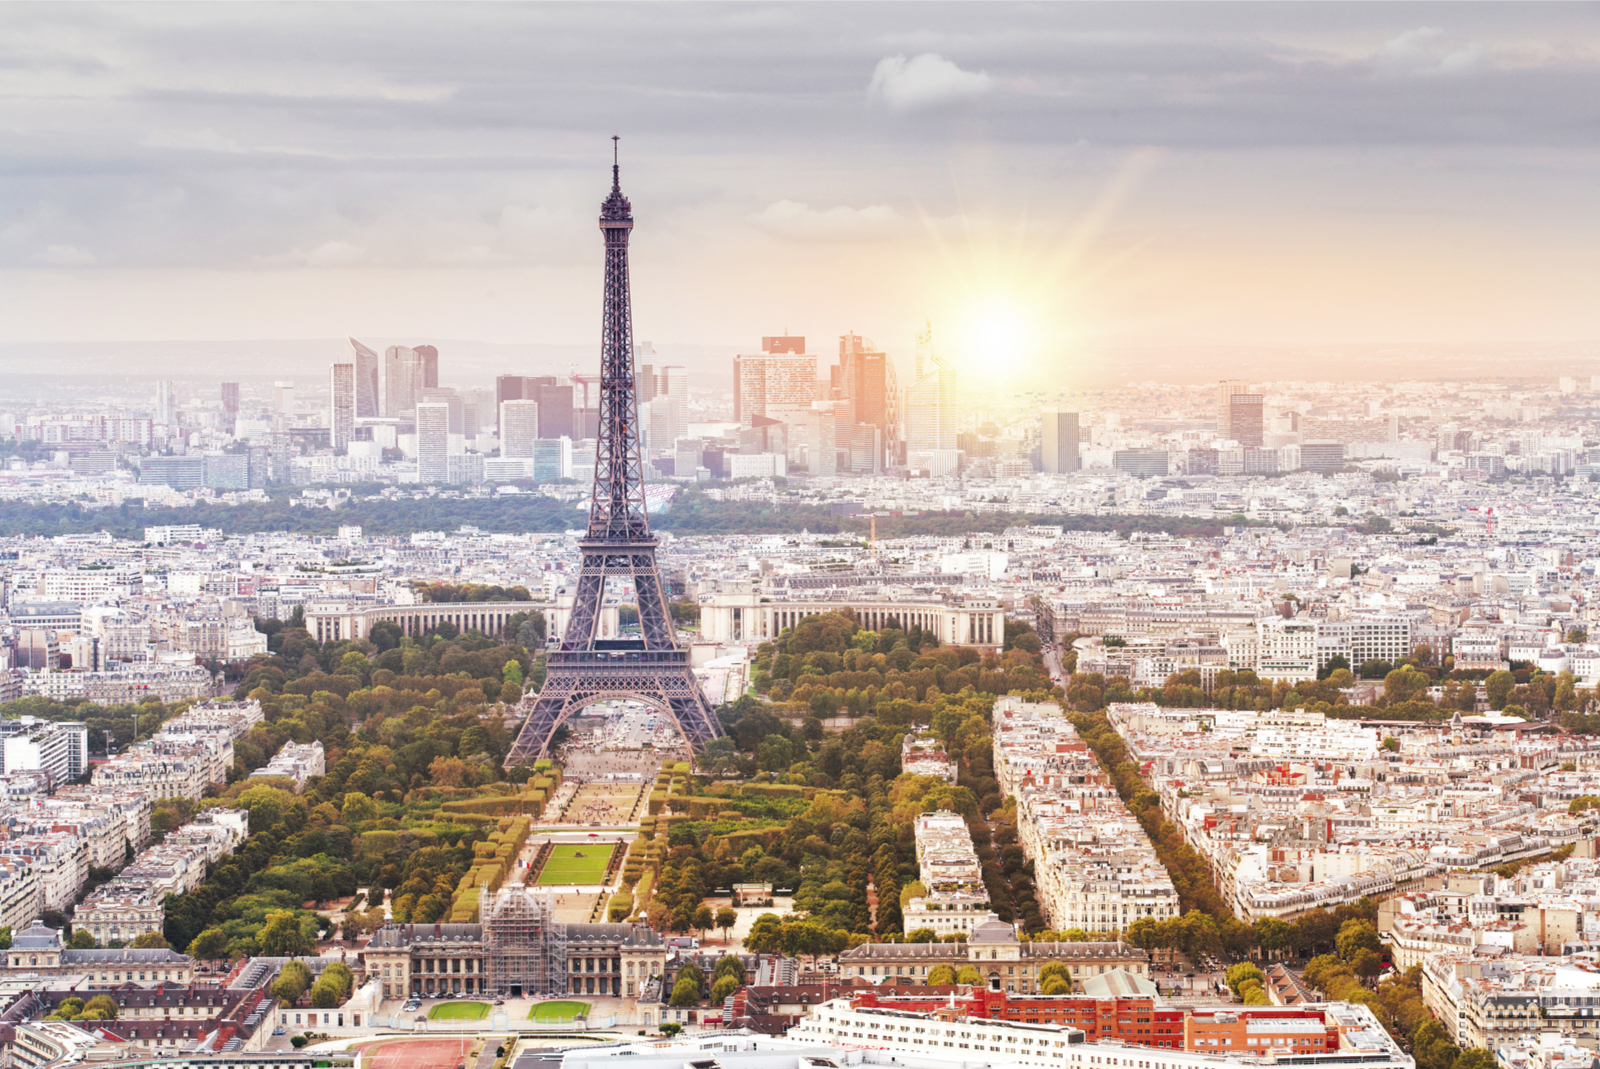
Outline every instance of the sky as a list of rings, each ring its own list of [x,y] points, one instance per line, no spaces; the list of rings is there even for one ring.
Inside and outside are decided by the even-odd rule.
[[[636,335],[660,341],[754,348],[763,334],[806,333],[819,353],[852,330],[904,354],[923,325],[958,363],[1027,377],[1104,344],[1589,343],[1600,334],[1600,8],[1592,4],[1195,4],[1045,4],[8,4],[0,9],[0,342],[404,337],[583,345],[598,339],[602,249],[595,216],[608,187],[613,133],[621,136],[622,182],[635,210],[632,258]]]

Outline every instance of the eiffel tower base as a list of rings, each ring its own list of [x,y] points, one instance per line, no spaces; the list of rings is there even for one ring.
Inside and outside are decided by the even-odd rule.
[[[656,708],[671,716],[682,736],[696,752],[721,733],[713,711],[691,670],[688,650],[643,650],[640,644],[622,640],[597,644],[624,648],[549,651],[546,662],[546,679],[505,762],[506,767],[529,764],[548,755],[551,741],[559,726],[591,704],[609,700],[637,701]]]

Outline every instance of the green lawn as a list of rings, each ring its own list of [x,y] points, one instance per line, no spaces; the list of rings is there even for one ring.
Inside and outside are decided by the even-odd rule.
[[[615,845],[610,842],[600,844],[570,844],[554,846],[537,879],[537,885],[595,885],[603,882]]]
[[[587,1015],[591,1004],[585,1002],[566,1000],[537,1002],[530,1010],[529,1019],[537,1021],[569,1021],[580,1014]]]
[[[488,1016],[491,1007],[488,1003],[473,1001],[449,1000],[435,1005],[429,1012],[430,1019],[480,1019]]]

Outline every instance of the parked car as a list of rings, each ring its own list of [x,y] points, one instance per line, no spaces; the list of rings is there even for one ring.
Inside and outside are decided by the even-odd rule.
[[[274,1037],[286,1035],[286,1029],[280,1028],[273,1031],[272,1034]]]

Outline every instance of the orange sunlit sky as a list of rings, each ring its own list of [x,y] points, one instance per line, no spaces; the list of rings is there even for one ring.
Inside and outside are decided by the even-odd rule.
[[[1085,342],[1241,343],[1581,341],[1600,337],[1600,7],[1573,4],[607,5],[12,5],[0,8],[0,81],[6,149],[0,167],[0,342],[370,336],[580,344],[598,336],[600,242],[594,219],[607,186],[612,132],[622,135],[623,183],[635,206],[634,281],[638,333],[665,342],[743,345],[783,329],[824,339],[852,329],[904,350],[926,320],[956,361],[1020,378]]]

